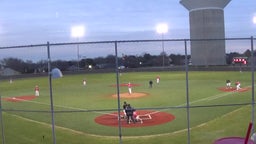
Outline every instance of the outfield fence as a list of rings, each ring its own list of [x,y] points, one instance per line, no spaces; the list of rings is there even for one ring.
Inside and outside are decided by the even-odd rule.
[[[256,61],[255,56],[254,43],[256,39],[252,37],[246,38],[205,39],[168,39],[146,40],[129,40],[107,41],[84,42],[54,43],[48,42],[44,44],[37,44],[13,46],[4,46],[0,47],[1,68],[0,73],[0,83],[6,83],[1,86],[4,91],[1,92],[1,107],[0,112],[2,140],[3,144],[8,143],[9,136],[6,132],[4,113],[12,113],[30,119],[44,115],[42,119],[42,123],[50,122],[52,135],[52,143],[59,143],[56,138],[55,123],[66,123],[60,119],[72,113],[77,113],[74,118],[78,117],[79,113],[105,113],[117,111],[119,119],[118,124],[118,131],[116,135],[120,144],[124,143],[123,138],[127,134],[121,124],[122,102],[120,94],[123,89],[119,85],[124,82],[121,77],[121,73],[136,72],[180,72],[184,74],[182,87],[185,97],[182,98],[179,105],[168,104],[158,105],[150,107],[144,106],[136,108],[139,110],[157,110],[161,111],[176,110],[182,110],[183,114],[186,119],[183,124],[186,128],[187,135],[185,140],[188,144],[197,143],[191,139],[191,128],[198,123],[196,119],[200,120],[198,112],[206,113],[214,108],[218,111],[225,107],[235,108],[243,106],[251,106],[251,115],[245,118],[253,123],[251,133],[254,133],[255,112],[254,79],[255,63]],[[53,80],[52,68],[57,68],[61,70],[64,76],[69,75],[97,73],[116,73],[112,80],[117,85],[115,92],[117,96],[116,102],[116,107],[105,106],[100,109],[96,109],[90,106],[86,109],[78,107],[83,105],[82,101],[76,107],[69,106],[69,101],[64,99],[55,104],[54,92],[59,90],[55,85],[66,85]],[[249,87],[250,99],[242,99],[238,102],[233,101],[220,103],[215,103],[215,99],[224,98],[235,93],[223,93],[196,99],[192,96],[200,95],[200,85],[204,84],[197,81],[199,88],[189,83],[195,79],[191,78],[189,73],[194,71],[210,71],[214,72],[219,71],[229,71],[241,73],[246,72],[246,75],[239,75],[233,82],[237,80],[241,81],[245,79],[252,80],[242,83],[242,86]],[[2,99],[15,96],[15,88],[8,87],[6,81],[14,84],[16,79],[34,78],[33,77],[41,79],[40,85],[43,87],[42,92],[43,95],[48,95],[47,99],[42,98],[40,103],[31,101],[31,107],[25,107],[21,104],[7,104]],[[195,42],[203,45],[207,43],[214,43],[221,41],[225,41],[225,52],[221,53],[217,52],[212,49],[199,51],[197,49],[197,54],[192,55],[191,44]],[[24,91],[20,91],[21,95],[34,95],[26,91],[30,87],[32,92],[37,82],[30,82],[34,85],[24,87],[22,83],[16,84],[24,88]],[[141,122],[152,117],[149,115],[141,115]],[[197,63],[193,64],[193,56],[201,58],[201,60],[197,58]],[[225,62],[218,60],[224,55]],[[73,128],[79,131],[79,127],[73,126],[69,127]],[[36,109],[36,105],[42,105],[40,109]],[[223,86],[225,86],[226,79],[223,79]],[[56,121],[56,115],[61,116]],[[103,77],[99,83],[104,82]],[[215,57],[218,62],[214,63]],[[33,117],[28,115],[32,113]],[[88,129],[94,129],[89,126]],[[237,57],[238,61],[234,61]],[[40,121],[36,118],[35,121]],[[74,95],[80,96],[75,93]],[[47,79],[43,78],[47,76]]]

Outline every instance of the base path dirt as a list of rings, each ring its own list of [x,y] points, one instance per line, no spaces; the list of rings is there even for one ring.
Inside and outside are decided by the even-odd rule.
[[[236,90],[236,87],[226,88],[228,87],[221,87],[217,88],[217,89],[224,92],[245,92],[250,90],[252,88],[248,87],[244,87],[238,90]]]
[[[121,126],[124,127],[130,128],[135,127],[141,127],[158,125],[173,121],[175,118],[175,116],[169,113],[158,111],[139,110],[135,112],[139,115],[142,120],[142,124],[141,121],[136,122],[135,125],[132,121],[130,124],[127,124],[127,120],[124,118],[121,119]],[[107,126],[118,127],[118,114],[117,112],[113,112],[115,113],[104,114],[95,118],[95,122],[99,124]],[[123,114],[124,113],[121,113],[121,117]]]
[[[3,100],[11,102],[19,102],[32,100],[36,98],[36,96],[32,95],[28,96],[18,96],[14,97],[2,98]]]

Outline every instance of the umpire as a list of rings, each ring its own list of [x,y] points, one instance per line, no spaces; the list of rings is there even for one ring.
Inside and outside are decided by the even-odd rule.
[[[132,108],[130,104],[128,104],[125,110],[127,117],[127,124],[131,124],[130,123],[131,120],[134,124],[136,122],[133,117],[133,112],[136,110]]]

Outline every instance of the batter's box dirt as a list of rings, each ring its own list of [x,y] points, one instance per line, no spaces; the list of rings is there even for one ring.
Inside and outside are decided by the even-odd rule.
[[[158,125],[170,122],[174,120],[175,118],[175,116],[171,114],[165,112],[157,111],[139,110],[137,111],[136,111],[138,115],[142,115],[143,123],[139,122],[127,124],[127,120],[123,118],[121,120],[121,126],[124,127],[130,128],[135,127],[141,127]],[[107,126],[118,127],[118,113],[116,112],[114,113],[104,114],[95,118],[95,122],[99,124]],[[143,118],[145,116],[147,115],[148,116],[144,118],[146,119]],[[149,116],[150,114],[150,119]]]
[[[218,90],[225,92],[245,92],[250,90],[252,88],[249,87],[245,87],[238,90],[236,90],[236,87],[229,88],[223,87],[219,87]]]
[[[3,100],[11,102],[19,102],[32,100],[36,98],[36,96],[32,95],[30,96],[18,96],[14,97],[2,98]]]

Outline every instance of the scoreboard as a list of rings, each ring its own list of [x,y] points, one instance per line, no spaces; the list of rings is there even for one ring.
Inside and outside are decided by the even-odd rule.
[[[247,57],[234,57],[233,59],[233,63],[238,64],[245,64],[246,66],[247,62]]]

